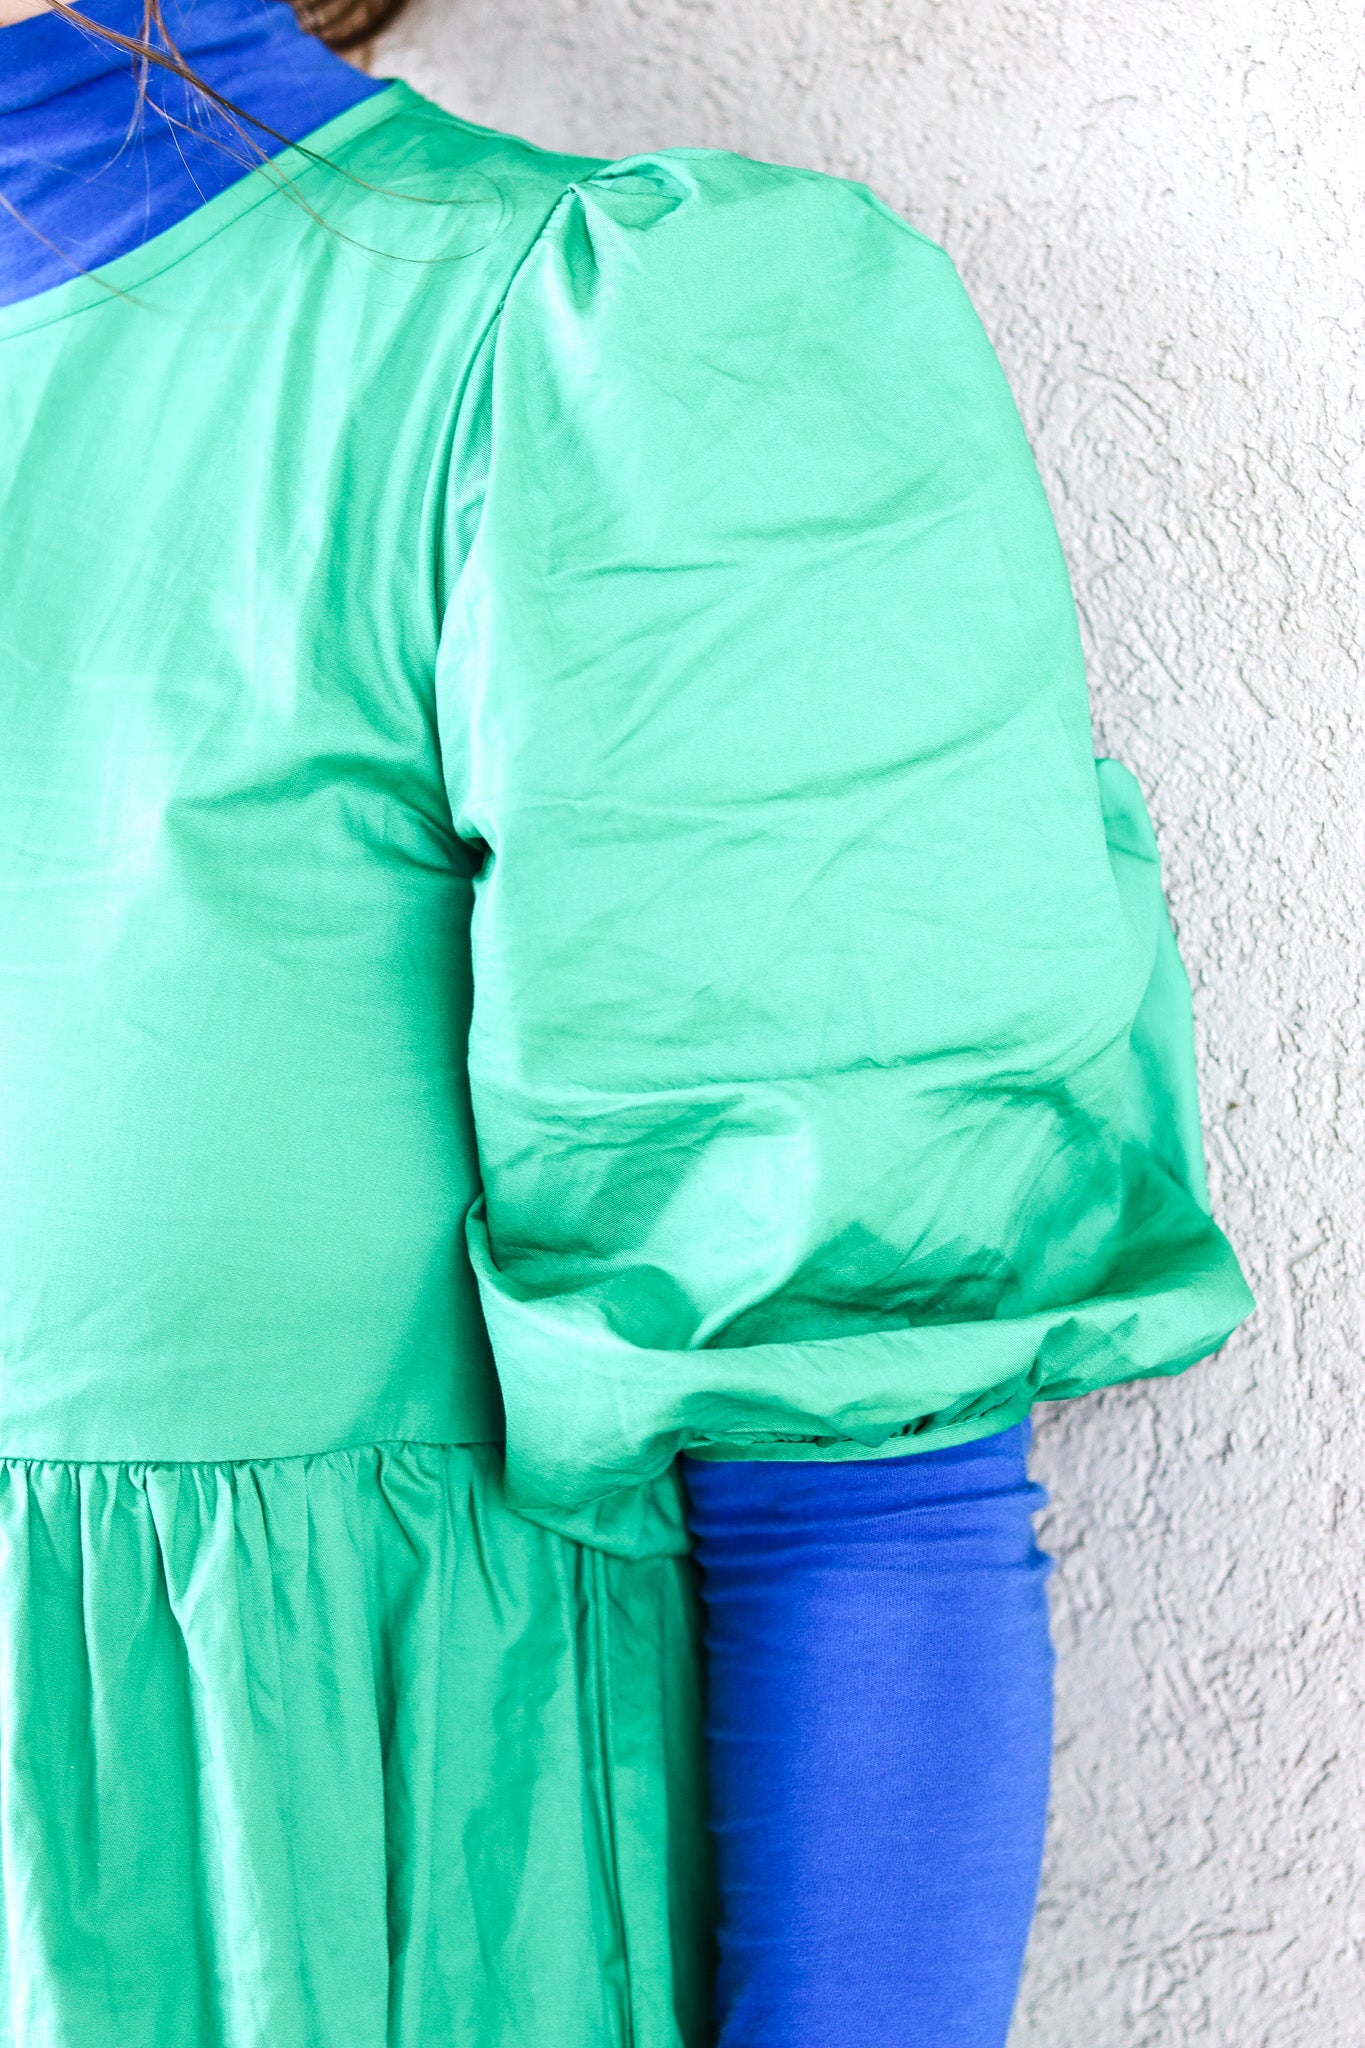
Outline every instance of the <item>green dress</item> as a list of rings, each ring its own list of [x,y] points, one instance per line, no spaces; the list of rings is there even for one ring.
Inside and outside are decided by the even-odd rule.
[[[1000,1430],[1041,1400],[1183,1367],[1214,1349],[1250,1306],[1235,1260],[1207,1213],[1184,982],[1140,795],[1125,770],[1093,759],[1074,609],[1047,504],[1002,375],[947,256],[855,184],[689,149],[611,163],[554,156],[461,122],[395,84],[126,258],[0,313],[0,1870],[6,1962],[0,2040],[30,2048],[690,2048],[707,2038],[708,1911],[693,1594],[674,1458],[896,1455]]]

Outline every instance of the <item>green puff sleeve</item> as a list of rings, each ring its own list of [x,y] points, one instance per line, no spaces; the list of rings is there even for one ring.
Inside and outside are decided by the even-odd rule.
[[[508,1487],[525,1511],[629,1550],[683,1542],[662,1478],[676,1455],[862,1456],[950,1444],[1009,1425],[1034,1402],[1185,1367],[1218,1346],[1252,1305],[1234,1257],[1206,1210],[1185,983],[1165,916],[1150,826],[1132,778],[1092,757],[1084,672],[1068,578],[1035,466],[1004,378],[949,259],[854,183],[684,150],[600,169],[567,192],[519,270],[490,340],[476,412],[486,451],[442,647],[441,737],[457,831],[486,850],[477,885],[470,1075],[485,1194],[468,1232],[507,1411]]]

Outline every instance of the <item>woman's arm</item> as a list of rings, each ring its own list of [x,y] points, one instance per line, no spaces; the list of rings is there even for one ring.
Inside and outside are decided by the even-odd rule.
[[[947,258],[855,186],[698,152],[611,166],[567,192],[508,293],[457,467],[461,549],[441,654],[441,732],[456,829],[486,849],[477,889],[470,1069],[485,1193],[469,1234],[507,1410],[507,1486],[524,1512],[625,1552],[687,1542],[667,1511],[666,1475],[683,1449],[706,1597],[713,1805],[723,1906],[721,2004],[724,2048],[838,2048],[946,2039],[926,2016],[949,1978],[967,2043],[1001,2038],[1031,1907],[1046,1789],[1050,1653],[1018,1426],[1034,1399],[1181,1367],[1214,1347],[1247,1310],[1246,1288],[1205,1207],[1186,1003],[1140,797],[1120,770],[1096,776],[1072,596],[1042,489],[1003,377]]]

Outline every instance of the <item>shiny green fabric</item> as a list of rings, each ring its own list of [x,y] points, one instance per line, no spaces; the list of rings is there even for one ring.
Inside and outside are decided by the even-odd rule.
[[[0,1822],[12,2048],[689,2047],[705,2039],[707,1877],[699,1817],[695,1632],[674,1457],[895,1455],[1001,1429],[1039,1400],[1183,1367],[1217,1347],[1250,1303],[1204,1192],[1188,1006],[1141,796],[1121,767],[1093,763],[1073,604],[1042,490],[1002,376],[947,257],[855,185],[685,149],[611,165],[551,156],[456,121],[396,85],[263,171],[114,266],[0,313],[0,1588]]]

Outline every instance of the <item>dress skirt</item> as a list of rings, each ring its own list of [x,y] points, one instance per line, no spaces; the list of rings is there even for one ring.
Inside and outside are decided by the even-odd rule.
[[[627,1561],[579,1545],[519,1517],[504,1504],[497,1449],[401,1443],[276,1461],[191,1464],[0,1462],[0,1811],[5,1951],[0,2040],[34,2048],[506,2048],[688,2048],[706,2038],[708,1903],[692,1563],[685,1557]]]

